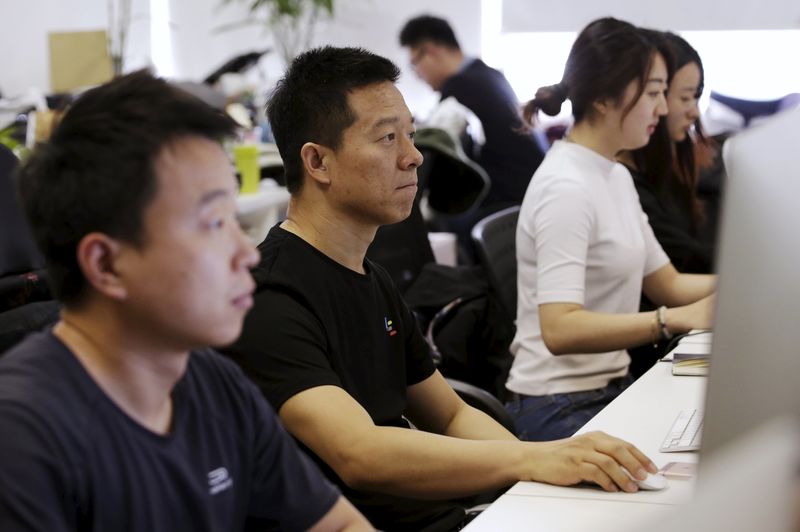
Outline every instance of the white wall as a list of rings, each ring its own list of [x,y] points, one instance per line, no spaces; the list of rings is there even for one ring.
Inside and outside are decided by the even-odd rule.
[[[680,33],[697,49],[704,62],[706,90],[701,102],[701,110],[707,106],[711,90],[735,97],[757,100],[775,99],[792,92],[800,92],[800,69],[791,67],[790,55],[800,49],[800,3],[796,0],[764,0],[758,3],[744,0],[718,1],[674,0],[666,3],[636,0],[561,0],[537,0],[535,8],[530,0],[483,0],[483,58],[490,64],[503,71],[521,100],[530,99],[539,87],[556,83],[561,79],[566,59],[578,31],[587,23],[598,16],[611,15],[637,24]],[[558,120],[562,121],[572,113],[567,101]],[[696,28],[714,28],[709,31],[697,31]]]
[[[638,25],[696,31],[728,30],[800,29],[800,3],[796,0],[761,0],[757,1],[739,0],[671,0],[665,1],[643,0],[540,0],[503,0],[503,9],[502,25],[505,32],[565,32],[577,31],[594,19],[609,15],[626,20]],[[486,0],[499,4],[498,0]]]
[[[50,89],[49,58],[47,33],[57,31],[82,31],[106,29],[108,25],[107,0],[0,0],[0,90],[6,98],[23,94],[33,86],[47,93]],[[129,39],[128,54],[129,64],[133,67],[146,65],[149,61],[149,27],[148,22],[149,0],[133,0],[133,20]]]
[[[315,45],[362,46],[391,59],[404,71],[399,86],[413,112],[424,115],[439,99],[430,89],[411,74],[408,68],[408,59],[398,43],[398,32],[407,19],[422,13],[430,13],[447,18],[452,24],[463,47],[467,53],[478,55],[481,48],[481,23],[480,0],[441,0],[431,9],[431,2],[423,0],[338,0],[335,4],[334,19],[318,23]],[[272,47],[270,36],[259,27],[249,26],[223,32],[214,32],[215,28],[247,17],[246,6],[235,3],[220,7],[220,0],[171,0],[173,27],[173,44],[177,77],[192,79],[202,78],[235,54]],[[261,65],[268,84],[279,78],[284,66],[274,53],[265,57]]]
[[[319,24],[315,44],[354,45],[366,47],[395,61],[405,71],[399,85],[412,109],[419,114],[427,113],[437,99],[433,92],[407,72],[408,59],[398,43],[398,31],[408,18],[426,12],[445,17],[451,21],[464,49],[469,53],[477,55],[481,48],[481,0],[444,0],[434,3],[427,0],[337,0],[333,20]],[[152,55],[163,50],[150,50],[150,2],[169,2],[170,29],[173,59],[172,67],[168,73],[182,79],[199,80],[238,53],[272,47],[269,36],[259,26],[250,26],[224,32],[214,32],[216,27],[246,18],[247,10],[245,3],[235,2],[221,7],[222,0],[134,0],[134,19],[127,59],[130,68],[149,65]],[[71,31],[103,29],[107,27],[107,0],[0,0],[2,7],[0,11],[0,91],[7,97],[23,94],[32,86],[49,92],[49,64],[46,34],[51,31]],[[262,63],[266,84],[279,77],[284,67],[275,54],[269,54]]]
[[[564,37],[564,45],[556,45],[560,35],[552,32],[556,24],[568,24],[572,33],[581,28],[588,9],[624,9],[611,14],[622,17],[641,12],[645,3],[647,20],[655,27],[670,28],[665,22],[684,15],[702,25],[711,15],[699,17],[711,4],[720,12],[737,14],[737,25],[760,18],[743,16],[756,4],[750,0],[702,2],[694,9],[686,8],[685,0],[669,2],[642,2],[638,0],[563,0],[563,7],[543,10],[549,0],[534,3],[527,0],[337,0],[334,20],[320,24],[315,44],[360,45],[393,59],[405,72],[399,84],[414,114],[424,117],[437,100],[436,95],[410,73],[407,56],[397,42],[398,31],[408,18],[426,12],[450,19],[465,52],[482,56],[491,64],[505,69],[520,98],[526,100],[539,85],[557,82],[572,36]],[[269,36],[259,27],[248,27],[220,33],[213,30],[226,23],[242,19],[247,13],[246,4],[236,1],[221,8],[222,0],[134,0],[134,18],[127,56],[128,69],[149,65],[152,57],[170,53],[150,31],[156,17],[150,15],[150,6],[163,3],[169,6],[169,42],[172,46],[171,62],[156,61],[163,73],[183,79],[201,79],[237,53],[271,47]],[[49,92],[49,68],[47,37],[48,31],[95,30],[107,27],[107,0],[0,0],[0,89],[6,97],[23,94],[32,86]],[[762,91],[771,90],[770,94],[747,90],[730,90],[726,87],[740,87],[743,69],[726,69],[727,78],[720,84],[712,83],[716,77],[714,55],[703,45],[711,87],[747,97],[768,97],[792,90],[795,78],[780,82],[772,81],[769,74],[778,70],[790,70],[791,61],[780,66],[776,58],[760,53],[754,58],[767,72],[752,77]],[[514,19],[522,25],[526,14],[538,13],[539,21],[549,20],[549,32],[539,34],[545,45],[517,42],[523,34],[503,33],[503,27],[515,5],[521,10]],[[782,13],[785,26],[800,27],[800,3],[796,0],[763,0],[759,8],[772,13]],[[263,83],[268,85],[280,76],[283,66],[275,54],[269,54],[262,63]],[[542,62],[547,55],[553,55],[550,67]],[[736,53],[732,55],[742,58],[753,54]],[[512,56],[522,54],[518,62],[511,61]],[[629,13],[624,11],[626,5],[635,9]],[[540,50],[535,53],[523,53],[529,49]],[[688,27],[671,26],[677,31]]]

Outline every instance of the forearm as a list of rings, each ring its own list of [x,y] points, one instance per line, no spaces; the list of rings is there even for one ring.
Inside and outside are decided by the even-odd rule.
[[[613,484],[631,490],[629,477],[620,470],[617,462],[633,472],[645,467],[655,473],[655,466],[635,448],[626,443],[601,434],[591,434],[565,440],[538,443],[517,441],[492,420],[468,407],[455,405],[462,402],[435,371],[430,377],[409,387],[409,419],[417,420],[418,424],[462,436],[458,438],[425,431],[374,425],[368,413],[338,387],[322,386],[304,391],[286,401],[279,412],[287,428],[323,460],[352,488],[423,499],[445,499],[472,495],[510,485],[519,480],[541,481],[564,485],[585,481],[596,482],[608,490],[614,490]],[[484,438],[494,436],[501,439],[490,440],[461,438]],[[478,423],[477,428],[468,428],[467,423]],[[425,415],[424,404],[432,411]]]
[[[517,437],[507,430],[495,420],[483,412],[464,403],[457,413],[450,422],[444,432],[445,435],[457,438],[476,440],[495,440],[518,441]]]
[[[672,281],[669,286],[668,290],[664,290],[659,300],[653,300],[653,302],[659,305],[664,305],[668,307],[677,307],[687,305],[695,302],[713,293],[715,289],[717,279],[716,275],[690,274],[678,274]]]
[[[376,427],[374,435],[369,438],[370,442],[353,449],[350,459],[350,479],[345,479],[353,488],[377,491],[394,495],[426,499],[447,499],[468,496],[510,485],[523,478],[525,446],[530,445],[517,441],[484,441],[460,439],[421,431],[390,427]]]
[[[581,481],[597,482],[607,490],[615,491],[614,484],[628,491],[636,491],[635,486],[619,466],[624,467],[639,479],[644,478],[646,468],[653,474],[656,470],[654,464],[631,445],[601,433],[592,433],[572,438],[547,442],[495,441],[464,440],[417,431],[383,426],[369,454],[362,453],[364,467],[368,468],[361,484],[354,487],[421,499],[447,499],[467,496],[511,485],[517,481],[537,481],[569,486]]]
[[[579,309],[563,313],[550,319],[543,318],[541,323],[544,341],[549,351],[555,355],[585,353],[601,353],[638,346],[658,339],[658,325],[655,311],[650,312],[618,314],[600,313]]]
[[[685,306],[700,300],[714,293],[717,279],[717,275],[699,274],[681,274],[677,272],[672,264],[668,264],[644,278],[642,287],[643,291],[651,301],[658,305],[663,305],[669,308]]]

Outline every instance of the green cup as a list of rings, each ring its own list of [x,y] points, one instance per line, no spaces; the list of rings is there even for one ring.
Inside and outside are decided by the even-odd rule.
[[[258,146],[251,144],[233,146],[233,150],[235,165],[240,175],[241,181],[240,194],[252,194],[258,192],[260,177],[260,171],[258,161]]]

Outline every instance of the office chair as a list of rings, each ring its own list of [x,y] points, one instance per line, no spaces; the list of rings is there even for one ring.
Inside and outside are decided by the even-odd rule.
[[[516,237],[516,226],[520,210],[520,206],[514,206],[495,213],[479,221],[472,230],[471,234],[479,259],[485,270],[490,285],[496,294],[502,307],[512,322],[516,319],[517,288]]]
[[[800,93],[791,93],[777,99],[771,100],[751,100],[732,97],[711,90],[710,95],[711,100],[720,103],[734,111],[740,115],[742,120],[742,127],[747,128],[753,119],[769,116],[783,110],[796,106],[800,101]]]
[[[489,182],[486,172],[467,157],[458,143],[447,131],[436,128],[421,128],[416,132],[415,143],[424,156],[424,161],[417,171],[418,191],[409,217],[396,224],[381,226],[367,252],[367,257],[386,268],[398,288],[404,294],[417,278],[425,265],[435,261],[427,234],[428,230],[420,205],[422,196],[427,195],[428,208],[435,214],[459,215],[474,212],[488,192]]]
[[[405,293],[418,276],[426,264],[433,263],[435,259],[428,236],[427,228],[419,204],[419,191],[409,217],[402,221],[397,223],[380,227],[367,251],[367,257],[385,268],[401,293]]]
[[[462,381],[454,379],[445,378],[448,383],[465,403],[487,414],[513,434],[516,434],[515,424],[513,418],[498,399],[488,392],[482,389]]]
[[[22,339],[28,333],[41,328],[57,320],[59,305],[51,297],[44,270],[44,259],[38,250],[19,204],[12,178],[19,161],[6,146],[0,145],[0,323],[0,354]]]
[[[0,213],[2,224],[0,231],[0,278],[13,274],[43,268],[44,261],[35,244],[26,221],[17,200],[17,196],[12,177],[18,163],[16,156],[5,145],[0,145]]]
[[[235,56],[226,62],[205,78],[202,82],[208,85],[214,85],[225,73],[243,73],[258,63],[262,56],[270,52],[269,48],[259,51],[252,51]]]

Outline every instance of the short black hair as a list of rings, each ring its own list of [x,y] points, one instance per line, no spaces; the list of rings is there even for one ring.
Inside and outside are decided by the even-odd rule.
[[[283,162],[287,189],[293,194],[301,189],[303,181],[303,164],[299,152],[305,142],[314,142],[336,150],[340,147],[343,132],[358,119],[348,104],[348,94],[353,90],[382,82],[396,82],[400,74],[398,67],[389,60],[361,48],[347,47],[342,48],[328,46],[308,51],[295,58],[271,95],[267,107],[267,116]]]
[[[422,15],[411,19],[407,22],[401,30],[399,38],[401,46],[406,47],[412,47],[417,46],[426,41],[431,41],[452,48],[461,50],[453,30],[447,21],[441,18],[429,15]]]
[[[236,125],[227,115],[145,71],[138,71],[91,90],[82,95],[67,112],[48,142],[39,145],[20,170],[17,179],[23,205],[39,246],[45,256],[55,295],[65,304],[78,303],[87,284],[78,264],[76,253],[79,242],[88,233],[97,231],[136,245],[143,245],[143,212],[156,195],[158,187],[155,164],[163,150],[178,139],[196,136],[219,141],[235,133]]]

